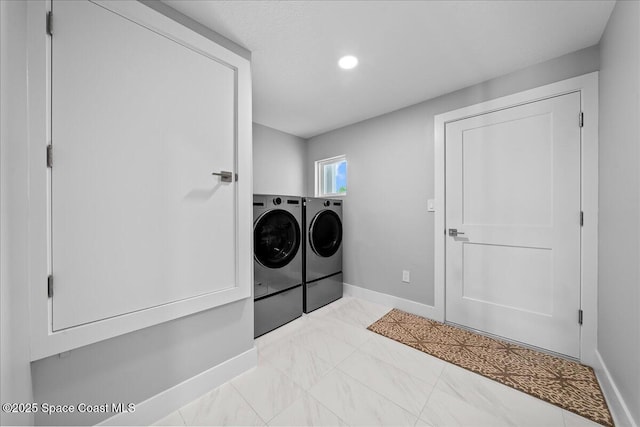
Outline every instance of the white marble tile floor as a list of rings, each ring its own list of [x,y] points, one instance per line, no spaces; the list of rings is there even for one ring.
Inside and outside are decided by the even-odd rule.
[[[596,427],[596,423],[518,391],[366,330],[368,326],[392,308],[349,297],[345,297],[257,339],[258,367],[213,390],[155,423],[154,425],[287,426],[491,426],[571,427]]]

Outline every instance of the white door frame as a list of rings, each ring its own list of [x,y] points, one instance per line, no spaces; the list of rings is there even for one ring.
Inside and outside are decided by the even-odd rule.
[[[445,322],[445,224],[446,212],[445,189],[445,125],[450,122],[572,92],[581,92],[581,109],[584,115],[584,122],[581,134],[581,207],[584,214],[584,224],[581,230],[581,307],[584,312],[580,343],[580,361],[593,366],[596,362],[595,352],[597,341],[597,254],[598,240],[597,236],[598,222],[598,71],[459,109],[434,116],[435,145],[435,200],[436,206],[434,247],[435,251],[434,278],[434,314],[437,320]],[[576,125],[580,118],[576,117]]]

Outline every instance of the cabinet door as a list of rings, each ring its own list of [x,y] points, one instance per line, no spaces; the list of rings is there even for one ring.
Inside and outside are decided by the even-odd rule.
[[[52,301],[53,332],[221,291],[237,286],[237,182],[224,182],[211,172],[236,171],[236,75],[233,67],[204,52],[178,42],[95,3],[84,1],[55,1],[53,5],[54,27],[51,62],[51,94],[53,165],[51,176],[51,247],[54,290]]]

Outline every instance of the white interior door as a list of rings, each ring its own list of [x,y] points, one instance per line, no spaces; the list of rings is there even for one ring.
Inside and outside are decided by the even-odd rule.
[[[235,136],[235,76],[233,68],[91,2],[55,1],[53,6],[55,35],[52,39],[52,138],[54,164],[52,170],[51,211],[52,266],[54,281],[53,310],[53,330],[59,330],[207,294],[236,286],[236,182],[224,183],[211,172],[236,171]]]
[[[578,121],[581,95],[577,92],[452,122],[446,125],[446,228],[458,230],[458,236],[446,236],[446,320],[493,334],[577,358],[580,354],[580,326],[578,322],[580,303],[580,129]]]

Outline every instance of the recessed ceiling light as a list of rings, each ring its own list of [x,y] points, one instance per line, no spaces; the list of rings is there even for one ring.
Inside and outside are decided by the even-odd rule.
[[[355,68],[358,64],[358,60],[355,56],[347,55],[339,59],[338,64],[342,69],[351,69]]]

